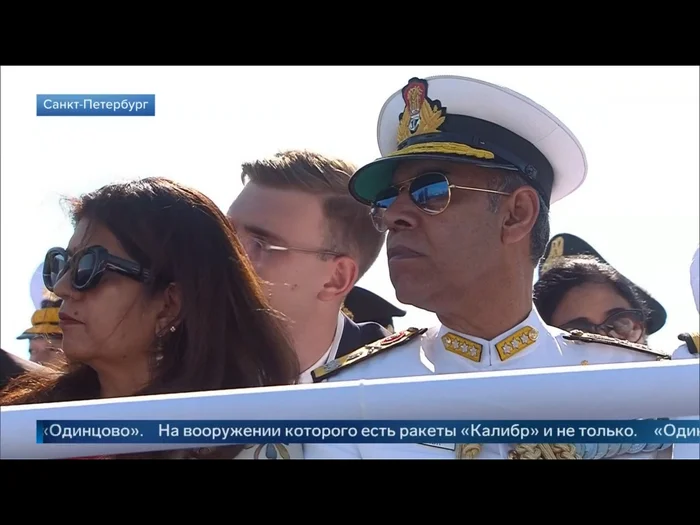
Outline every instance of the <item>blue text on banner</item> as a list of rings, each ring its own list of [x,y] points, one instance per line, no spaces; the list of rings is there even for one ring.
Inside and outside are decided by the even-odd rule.
[[[37,421],[37,443],[127,443],[220,444],[307,443],[465,443],[560,443],[565,442],[588,443],[700,443],[700,420],[692,420],[570,421],[190,421],[92,421]]]

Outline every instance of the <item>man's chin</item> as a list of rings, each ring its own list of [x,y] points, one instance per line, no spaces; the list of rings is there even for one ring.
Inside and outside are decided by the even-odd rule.
[[[403,304],[414,306],[421,308],[418,304],[425,295],[425,284],[419,277],[405,272],[390,272],[390,278],[395,291],[396,297],[399,302]]]

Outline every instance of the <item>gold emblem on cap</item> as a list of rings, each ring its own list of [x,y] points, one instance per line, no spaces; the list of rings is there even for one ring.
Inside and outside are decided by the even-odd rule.
[[[405,108],[399,116],[399,123],[396,140],[398,146],[412,136],[437,133],[441,132],[440,128],[446,119],[446,110],[439,100],[432,100],[427,96],[428,90],[428,83],[425,79],[412,78],[402,90],[402,96],[405,103]],[[414,144],[393,152],[389,156],[423,153],[462,155],[485,159],[494,159],[494,154],[490,151],[474,148],[468,145],[455,142],[428,142],[420,144]]]
[[[441,337],[444,348],[448,351],[466,358],[475,362],[480,362],[483,350],[483,346],[479,343],[453,333],[448,333]]]
[[[551,241],[550,245],[550,249],[546,259],[542,266],[541,274],[545,272],[549,269],[556,258],[561,257],[564,253],[564,237],[558,236]]]
[[[427,97],[428,85],[427,81],[420,79],[414,78],[403,88],[402,93],[405,104],[405,108],[399,117],[399,127],[397,133],[397,145],[411,136],[439,132],[439,128],[445,121],[444,111],[439,101],[435,102]]]
[[[523,351],[537,341],[539,333],[536,329],[529,326],[526,326],[496,344],[497,351],[501,360],[504,361]]]

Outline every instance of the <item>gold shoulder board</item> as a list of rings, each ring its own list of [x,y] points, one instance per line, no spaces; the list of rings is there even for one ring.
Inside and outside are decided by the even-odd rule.
[[[359,363],[390,348],[394,348],[402,345],[425,333],[427,329],[408,328],[407,330],[401,331],[369,344],[352,352],[315,369],[311,373],[312,378],[315,383],[325,380],[336,374],[341,370],[353,364]]]
[[[696,332],[691,333],[683,333],[678,336],[678,339],[682,341],[687,345],[688,349],[691,354],[696,354],[700,353],[700,333]]]
[[[579,330],[573,330],[564,336],[565,339],[581,342],[597,343],[629,349],[655,356],[659,360],[666,360],[671,359],[671,355],[666,353],[654,350],[645,345],[598,334],[587,333]]]

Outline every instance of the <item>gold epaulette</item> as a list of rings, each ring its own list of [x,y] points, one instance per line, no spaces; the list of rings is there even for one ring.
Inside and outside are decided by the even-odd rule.
[[[666,360],[671,359],[671,355],[660,351],[654,350],[647,346],[642,344],[630,342],[626,340],[617,339],[612,337],[584,332],[580,330],[573,330],[564,336],[565,339],[581,342],[597,343],[629,349],[655,356],[659,360]]]
[[[354,316],[354,315],[344,304],[341,308],[341,312],[347,317],[351,320],[353,320]]]
[[[350,353],[315,369],[311,373],[312,378],[315,383],[325,380],[336,374],[341,370],[353,364],[359,363],[388,349],[397,347],[402,345],[425,333],[427,329],[408,328],[407,330],[401,331],[369,344]]]
[[[696,332],[690,333],[683,333],[678,335],[678,339],[685,343],[687,345],[688,349],[691,354],[696,354],[700,353],[700,333]]]

